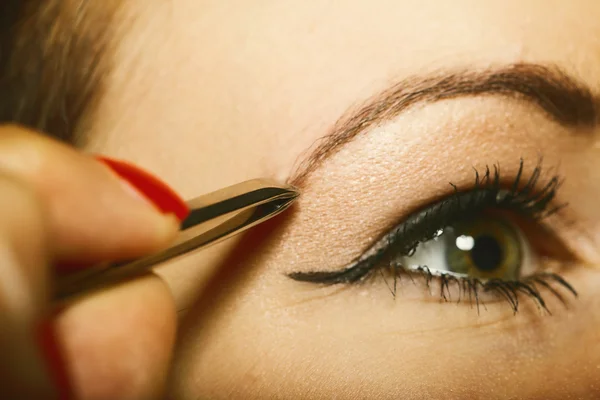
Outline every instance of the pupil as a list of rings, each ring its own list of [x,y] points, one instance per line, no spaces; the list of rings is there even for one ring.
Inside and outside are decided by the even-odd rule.
[[[503,259],[503,252],[497,240],[490,236],[484,235],[476,238],[470,256],[473,263],[480,271],[493,271],[500,266]]]

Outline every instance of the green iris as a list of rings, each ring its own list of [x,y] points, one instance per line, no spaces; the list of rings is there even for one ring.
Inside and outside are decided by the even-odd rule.
[[[445,232],[444,236],[446,240],[446,262],[450,271],[468,275],[475,278],[488,279],[516,280],[519,276],[523,254],[522,246],[519,235],[513,227],[500,219],[487,217],[470,221],[453,227],[452,234]]]

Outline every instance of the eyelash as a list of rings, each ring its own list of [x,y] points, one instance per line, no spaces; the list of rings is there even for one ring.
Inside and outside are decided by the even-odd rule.
[[[402,256],[411,256],[419,244],[435,238],[441,229],[480,215],[489,208],[509,211],[538,222],[564,208],[566,204],[553,205],[556,194],[562,182],[558,176],[554,175],[536,191],[542,172],[542,160],[538,162],[527,182],[523,185],[524,162],[521,158],[517,173],[509,189],[504,189],[501,183],[499,164],[493,165],[493,171],[487,166],[482,177],[476,169],[474,186],[470,191],[459,192],[457,186],[450,183],[455,192],[448,197],[410,216],[402,223],[386,234],[347,267],[337,271],[294,272],[287,276],[298,281],[326,284],[355,283],[364,280],[377,269],[383,274],[383,262],[390,251]],[[506,300],[516,315],[519,309],[518,294],[524,294],[533,299],[537,306],[549,313],[545,300],[537,288],[537,284],[544,287],[564,304],[566,303],[562,295],[550,284],[554,283],[563,287],[576,297],[577,293],[571,285],[557,274],[546,272],[537,273],[515,281],[505,281],[500,279],[482,280],[477,278],[446,272],[432,271],[425,266],[414,269],[408,269],[394,263],[388,263],[388,267],[392,270],[394,277],[393,288],[387,285],[395,298],[396,292],[396,283],[401,272],[412,276],[416,274],[424,277],[428,289],[433,278],[438,278],[440,285],[440,298],[448,302],[450,295],[450,283],[456,284],[459,290],[458,302],[464,297],[469,297],[471,305],[474,298],[479,312],[480,292],[491,292]]]

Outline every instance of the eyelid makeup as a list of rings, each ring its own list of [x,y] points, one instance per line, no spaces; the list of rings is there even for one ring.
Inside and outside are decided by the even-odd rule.
[[[546,183],[540,184],[542,172],[541,160],[527,179],[523,176],[524,162],[521,158],[518,170],[511,184],[507,186],[502,183],[499,166],[487,167],[483,177],[475,170],[475,182],[471,190],[460,192],[456,186],[452,184],[454,194],[409,216],[401,223],[384,235],[348,265],[335,271],[323,271],[293,272],[287,276],[298,281],[326,284],[355,283],[363,280],[375,271],[387,266],[394,270],[394,275],[400,272],[419,273],[425,276],[428,284],[435,276],[441,280],[441,296],[445,298],[444,286],[448,287],[450,282],[462,280],[464,292],[477,297],[478,288],[484,291],[495,291],[507,300],[516,313],[518,306],[517,293],[524,293],[534,298],[540,307],[546,309],[545,304],[535,285],[543,286],[562,301],[562,296],[550,286],[550,282],[559,284],[575,295],[575,291],[566,281],[556,274],[546,273],[537,274],[514,281],[503,281],[499,279],[484,280],[460,276],[452,273],[438,273],[433,266],[425,266],[415,269],[409,269],[401,265],[392,265],[396,255],[410,256],[419,244],[434,239],[445,228],[469,219],[478,217],[488,209],[507,211],[537,222],[563,208],[565,204],[555,204],[556,193],[562,183],[558,176],[552,176]]]

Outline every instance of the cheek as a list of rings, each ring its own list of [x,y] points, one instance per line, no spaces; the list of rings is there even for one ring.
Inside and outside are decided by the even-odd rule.
[[[596,398],[597,366],[600,362],[600,319],[594,311],[600,304],[594,296],[594,288],[600,284],[600,276],[589,270],[575,268],[565,277],[580,291],[580,299],[571,301],[567,310],[557,301],[549,304],[553,316],[542,316],[532,303],[527,303],[516,317],[505,303],[483,305],[478,316],[476,309],[465,304],[440,304],[439,297],[427,295],[426,289],[408,285],[394,300],[382,280],[374,280],[371,285],[320,288],[291,281],[281,273],[293,260],[282,259],[269,240],[280,237],[282,227],[274,229],[268,225],[257,228],[256,234],[245,236],[219,267],[219,273],[212,279],[203,295],[186,314],[181,327],[171,391],[178,398],[295,398],[334,397],[342,399],[398,397],[408,399],[435,398],[476,398],[495,392],[498,398],[524,398],[564,399],[577,393],[576,398]]]

